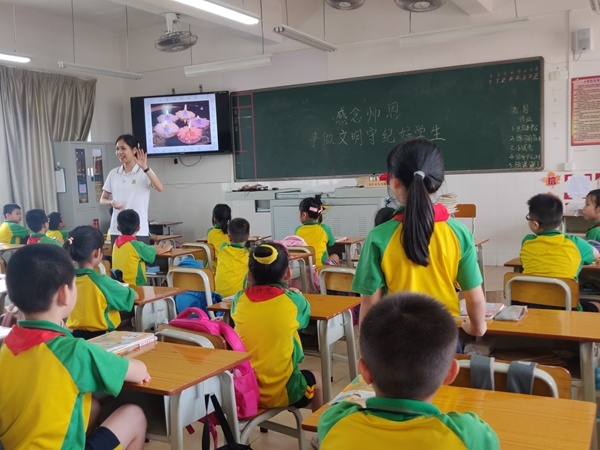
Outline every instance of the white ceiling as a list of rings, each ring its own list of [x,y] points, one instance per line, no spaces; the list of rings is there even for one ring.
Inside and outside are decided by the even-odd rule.
[[[0,0],[0,4],[14,5],[15,15],[26,14],[28,10],[38,10],[42,12],[70,18],[73,16],[77,22],[84,22],[106,30],[117,32],[126,32],[126,22],[131,30],[165,23],[159,13],[170,12],[182,13],[182,23],[205,27],[227,27],[240,30],[238,26],[172,0],[4,0]],[[467,16],[483,15],[508,2],[514,4],[515,16],[522,17],[572,9],[589,8],[589,0],[448,0],[448,4],[442,8],[457,7]],[[287,17],[288,0],[228,0],[224,2],[248,10],[260,15],[260,9],[270,9],[269,13],[279,15],[284,23]],[[305,2],[318,10],[315,14],[322,13],[324,7],[328,14],[361,14],[361,9],[350,11],[338,11],[327,6],[323,7],[319,1]],[[289,9],[290,15],[300,2],[304,7],[304,0],[289,0]],[[394,0],[365,0],[369,2],[394,4]],[[416,17],[428,13],[415,13]],[[127,22],[125,12],[127,7]],[[401,10],[403,14],[410,14]]]

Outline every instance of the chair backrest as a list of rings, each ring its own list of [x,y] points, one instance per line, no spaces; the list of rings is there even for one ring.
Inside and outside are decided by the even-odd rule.
[[[164,341],[176,343],[201,342],[205,344],[198,344],[203,346],[218,349],[227,349],[227,343],[223,337],[212,334],[181,328],[166,324],[159,324],[157,335]],[[204,340],[207,340],[210,344],[210,346],[206,344]]]
[[[5,274],[6,272],[6,265],[5,261],[1,258],[0,259],[0,273]]]
[[[327,294],[327,291],[353,292],[351,286],[356,270],[355,268],[331,266],[323,266],[319,274],[321,294]]]
[[[182,249],[189,248],[196,248],[197,250],[192,253],[195,259],[201,261],[205,261],[205,267],[212,269],[213,267],[213,257],[215,254],[214,245],[207,243],[190,242],[184,243],[181,246]]]
[[[534,378],[532,392],[530,392],[534,395],[571,399],[571,376],[568,370],[562,367],[543,365],[538,364],[534,370],[533,374]],[[511,363],[500,361],[493,361],[493,368],[495,389],[499,391],[507,391],[508,369]],[[452,384],[453,386],[468,387],[472,386],[471,382],[470,359],[462,355],[456,355],[463,357],[459,359],[460,371],[456,378]]]
[[[552,278],[533,275],[525,275],[518,273],[506,273],[504,277],[505,293],[506,300],[509,304],[513,301],[517,301],[534,305],[541,305],[555,307],[569,311],[577,307],[579,286],[577,282],[573,279],[554,277]]]
[[[205,268],[173,267],[169,267],[169,270],[167,274],[167,286],[184,288],[195,291],[204,292],[206,297],[207,305],[212,305],[212,293],[215,289],[214,273],[211,269]],[[215,317],[213,311],[208,311],[209,316],[214,319]]]
[[[101,274],[111,276],[111,265],[109,261],[104,259],[93,269],[97,272]]]
[[[471,232],[474,232],[474,220],[476,217],[476,204],[456,204],[456,210],[453,215],[456,218],[471,218]]]
[[[297,253],[305,253],[310,254],[314,261],[315,254],[315,250],[313,246],[288,246],[287,249],[290,254]]]

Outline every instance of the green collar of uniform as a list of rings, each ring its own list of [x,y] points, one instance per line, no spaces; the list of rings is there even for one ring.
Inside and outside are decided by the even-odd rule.
[[[316,220],[307,220],[301,225],[319,225],[318,221]]]
[[[376,397],[366,399],[366,406],[365,410],[374,414],[391,420],[400,421],[412,419],[416,417],[437,415],[441,414],[440,409],[433,404],[417,400]]]
[[[222,229],[222,227],[219,223],[219,225],[214,225],[213,228],[218,229]]]
[[[43,233],[33,233],[29,236],[32,237],[43,237],[46,235]]]
[[[244,244],[235,242],[231,242],[230,245],[231,247],[238,248],[247,249],[247,248]]]
[[[594,222],[593,225],[586,231],[589,231],[595,228],[600,227],[600,221],[596,221],[598,222]]]
[[[18,325],[23,328],[40,329],[57,332],[61,333],[67,336],[72,337],[71,332],[67,329],[59,325],[49,321],[43,320],[19,320]]]
[[[86,268],[76,268],[75,270],[76,276],[80,276],[87,275],[91,274],[92,272],[96,273],[94,269]]]
[[[562,232],[556,229],[553,229],[549,230],[543,230],[536,234],[539,236],[553,236],[563,234]]]

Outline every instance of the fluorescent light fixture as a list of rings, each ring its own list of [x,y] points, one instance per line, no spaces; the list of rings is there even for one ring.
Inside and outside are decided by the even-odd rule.
[[[260,17],[246,11],[230,5],[226,5],[214,0],[209,1],[203,0],[174,0],[180,3],[232,20],[248,25],[254,25],[260,23]]]
[[[58,67],[60,68],[94,74],[108,76],[138,80],[142,78],[142,74],[133,72],[122,71],[103,68],[85,65],[63,61],[58,61]]]
[[[232,71],[252,68],[270,65],[272,56],[271,54],[267,54],[263,55],[255,56],[244,58],[219,61],[188,66],[184,67],[184,73],[186,77],[190,77],[195,76],[212,73]]]
[[[32,60],[29,57],[23,56],[18,55],[10,53],[0,53],[0,60],[2,61],[6,61],[20,63],[28,63]]]
[[[427,44],[435,44],[472,37],[496,34],[524,29],[530,21],[526,18],[509,21],[493,23],[491,24],[465,28],[454,28],[425,33],[410,34],[405,36],[400,37],[400,42],[401,46],[409,46]]]
[[[324,51],[332,52],[337,50],[338,48],[324,41],[302,32],[286,25],[281,25],[274,27],[274,32],[281,34],[289,38],[300,42]]]

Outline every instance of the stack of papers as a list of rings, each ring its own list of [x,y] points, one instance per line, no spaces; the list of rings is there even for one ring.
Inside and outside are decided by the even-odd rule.
[[[504,303],[485,303],[485,309],[486,311],[485,316],[486,320],[491,320],[496,317],[497,314],[505,308]],[[468,316],[466,306],[466,302],[463,298],[460,302],[460,316],[464,317]]]
[[[457,199],[457,195],[454,193],[449,193],[438,196],[435,203],[439,204],[443,204],[451,215],[457,211],[456,206],[458,202]]]
[[[106,334],[88,340],[88,342],[95,344],[112,353],[119,354],[123,354],[137,349],[144,345],[149,344],[157,340],[156,336],[152,333],[121,331],[113,331]]]

